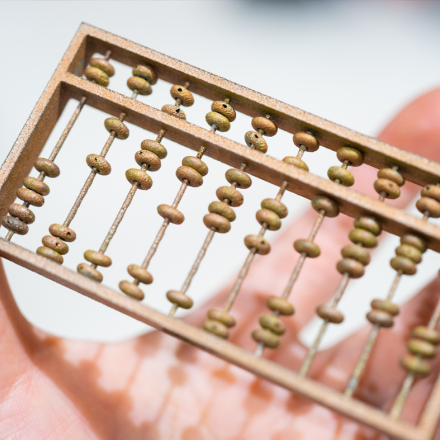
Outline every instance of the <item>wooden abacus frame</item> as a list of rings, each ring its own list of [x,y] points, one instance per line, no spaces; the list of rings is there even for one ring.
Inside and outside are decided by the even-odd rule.
[[[196,151],[202,146],[206,147],[206,155],[234,167],[247,163],[247,173],[279,186],[285,181],[289,183],[287,190],[312,200],[317,194],[328,195],[338,203],[341,212],[352,217],[368,214],[379,220],[384,230],[399,236],[409,231],[423,237],[431,249],[440,253],[440,228],[421,219],[362,194],[269,157],[226,138],[81,78],[84,69],[93,54],[112,50],[112,59],[131,66],[145,61],[153,67],[161,79],[177,84],[187,82],[191,83],[191,91],[212,100],[230,98],[236,110],[251,116],[269,115],[278,127],[290,133],[305,131],[312,133],[322,146],[334,150],[346,146],[355,148],[363,153],[366,164],[378,168],[397,165],[404,178],[421,186],[440,183],[440,165],[328,121],[122,38],[89,25],[82,24],[29,118],[0,171],[0,216],[4,216],[24,178],[28,175],[69,99],[87,98],[87,104],[114,116],[125,113],[126,121],[155,133],[166,130],[167,138]],[[348,399],[341,394],[307,378],[300,378],[298,374],[181,321],[164,315],[132,299],[82,276],[13,243],[0,239],[0,255],[26,268],[164,332],[200,348],[267,380],[315,401],[339,413],[400,440],[428,440],[432,438],[440,415],[440,379],[436,383],[417,426],[393,420],[383,411],[356,400]]]

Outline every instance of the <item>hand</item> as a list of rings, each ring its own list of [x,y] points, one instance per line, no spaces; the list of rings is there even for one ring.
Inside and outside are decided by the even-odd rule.
[[[375,432],[276,386],[263,381],[210,355],[161,333],[153,332],[131,341],[117,344],[104,344],[68,341],[46,334],[30,325],[18,310],[1,266],[0,278],[0,439],[59,439],[200,440],[204,439],[237,440],[251,439],[266,440],[362,440],[383,438]],[[342,215],[324,223],[316,240],[323,256],[306,262],[291,298],[298,313],[285,320],[287,331],[278,350],[266,350],[264,356],[297,372],[307,349],[296,339],[300,330],[314,315],[316,305],[329,301],[340,278],[335,266],[341,247],[348,243],[347,236],[354,220]],[[405,343],[413,326],[426,323],[440,295],[440,280],[436,279],[427,286],[422,286],[419,294],[403,307],[394,327],[382,331],[356,394],[357,398],[382,408],[390,408],[405,375],[397,362],[405,352]],[[293,241],[306,235],[317,215],[311,210],[294,224],[286,224],[273,244],[271,254],[256,259],[232,312],[239,322],[232,332],[231,341],[254,352],[256,347],[249,334],[258,326],[257,317],[265,311],[265,297],[281,292],[297,258],[292,247]],[[402,111],[381,134],[380,139],[433,160],[440,160],[440,88],[419,98]],[[309,376],[339,391],[344,390],[348,378],[359,355],[370,327],[366,327],[332,348],[318,353]],[[417,382],[402,417],[414,423],[440,369],[440,359],[433,361],[433,371],[429,377]],[[367,166],[354,170],[358,189],[376,198],[373,188],[376,171]],[[229,290],[225,289],[186,320],[200,327],[208,308],[222,305]],[[406,183],[396,205],[403,208],[420,190],[414,184]]]

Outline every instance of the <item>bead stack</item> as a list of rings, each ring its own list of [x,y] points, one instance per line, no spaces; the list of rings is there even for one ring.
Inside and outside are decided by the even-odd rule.
[[[9,242],[14,234],[23,235],[27,234],[29,229],[28,225],[35,221],[35,215],[29,208],[30,205],[41,207],[44,203],[44,197],[50,193],[49,186],[43,182],[46,177],[55,178],[60,175],[60,169],[54,162],[66,139],[78,117],[87,99],[83,96],[48,159],[42,158],[37,159],[34,164],[34,168],[41,173],[37,178],[29,177],[25,178],[23,183],[26,188],[20,188],[17,192],[17,197],[23,201],[22,205],[15,203],[11,204],[8,211],[9,215],[2,218],[2,225],[9,231],[5,238]],[[92,58],[84,73],[88,80],[95,82],[105,87],[109,85],[109,77],[114,76],[114,69],[108,61],[112,52],[108,51],[105,58]]]

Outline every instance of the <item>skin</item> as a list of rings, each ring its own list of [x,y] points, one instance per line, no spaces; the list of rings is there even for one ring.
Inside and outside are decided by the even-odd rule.
[[[0,271],[0,439],[117,439],[242,440],[246,439],[273,440],[295,439],[344,440],[381,440],[386,437],[259,379],[210,355],[157,331],[120,344],[103,344],[63,340],[44,333],[27,322],[18,310],[1,266]],[[274,351],[266,350],[264,356],[297,371],[305,353],[305,348],[297,339],[298,333],[314,315],[316,305],[328,301],[341,277],[335,269],[341,247],[348,243],[347,235],[353,220],[342,215],[324,223],[316,241],[321,249],[321,258],[307,261],[291,296],[297,312],[293,317],[285,319],[287,330],[282,339],[282,348]],[[405,343],[413,326],[427,323],[440,294],[440,282],[438,278],[425,286],[420,286],[420,293],[402,308],[393,328],[382,331],[355,397],[384,409],[389,409],[404,377],[404,372],[398,365],[399,358],[405,353]],[[257,327],[257,316],[266,311],[265,300],[268,295],[282,291],[296,258],[291,244],[309,230],[317,214],[312,209],[294,224],[285,224],[269,255],[256,260],[233,309],[238,324],[232,331],[231,341],[253,351],[256,345],[249,336]],[[381,139],[408,151],[413,151],[432,160],[440,161],[440,88],[411,102],[380,134]],[[318,354],[310,372],[310,377],[342,392],[359,354],[370,327],[366,327],[337,345]],[[440,369],[440,359],[432,361],[433,373],[427,378],[416,382],[402,418],[414,423]],[[376,171],[368,166],[352,169],[356,180],[355,188],[376,198],[373,188]],[[209,308],[222,305],[228,292],[227,287],[202,308],[186,319],[200,327]],[[403,208],[418,193],[419,187],[406,183],[398,200],[386,202]],[[440,440],[440,431],[434,438]]]

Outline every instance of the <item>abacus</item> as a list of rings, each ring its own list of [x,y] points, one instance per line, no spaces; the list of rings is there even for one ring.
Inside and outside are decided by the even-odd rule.
[[[435,329],[440,317],[440,303],[435,309],[429,322],[415,327],[407,345],[409,353],[400,361],[407,375],[390,413],[352,398],[380,331],[392,326],[399,309],[392,301],[401,278],[414,275],[427,248],[440,253],[440,229],[428,220],[440,216],[440,165],[312,115],[296,108],[89,25],[82,24],[3,165],[0,174],[0,211],[3,227],[9,231],[0,242],[0,256],[236,365],[262,378],[323,405],[343,415],[397,439],[406,440],[430,440],[440,417],[440,380],[436,381],[417,426],[398,420],[415,379],[430,374],[430,365],[424,360],[435,357],[435,346],[440,344],[440,333]],[[344,392],[340,393],[306,377],[328,325],[342,323],[344,318],[337,305],[351,279],[362,277],[371,257],[367,249],[375,247],[381,230],[400,236],[401,243],[390,263],[397,273],[387,296],[373,301],[366,318],[372,325],[366,344]],[[341,250],[342,258],[337,265],[341,280],[331,302],[316,307],[322,326],[299,371],[292,371],[266,359],[264,353],[281,345],[286,319],[295,319],[293,302],[288,301],[307,258],[319,258],[320,250],[314,241],[322,223],[336,217],[340,212],[354,218],[354,228],[347,234],[352,243]],[[289,209],[280,201],[287,190],[310,200],[317,215],[308,237],[292,243],[298,255],[285,289],[267,298],[268,311],[259,318],[260,327],[249,336],[255,340],[255,352],[247,351],[227,341],[236,323],[231,312],[244,280],[257,254],[263,256],[270,252],[270,243],[264,238],[265,232],[278,230]],[[147,269],[170,224],[180,225],[185,216],[178,208],[188,186],[199,188],[209,170],[201,158],[205,155],[231,166],[225,176],[230,186],[221,185],[203,220],[208,233],[181,288],[164,292],[170,302],[169,314],[165,315],[141,303],[146,286],[153,282],[153,276]],[[243,203],[242,191],[252,186],[251,176],[274,184],[278,189],[273,198],[264,199],[256,216],[260,231],[243,239],[249,252],[223,308],[209,310],[207,318],[198,328],[173,317],[178,308],[190,309],[193,305],[189,289],[214,235],[227,233],[237,216],[235,209]],[[110,266],[112,262],[106,251],[138,190],[149,190],[153,184],[149,172],[159,171],[168,150],[161,144],[166,138],[197,152],[194,156],[186,156],[175,173],[181,184],[172,205],[162,204],[156,209],[163,222],[141,265],[131,263],[127,270],[133,281],[121,280],[118,290],[102,285],[103,275],[98,269]],[[94,107],[109,115],[104,124],[110,135],[100,154],[91,154],[85,158],[91,172],[63,224],[53,223],[35,253],[12,242],[14,234],[25,235],[36,218],[30,206],[41,207],[50,190],[44,178],[55,178],[61,173],[54,161],[85,105]],[[63,259],[77,235],[70,226],[97,174],[107,177],[112,167],[105,157],[114,141],[127,139],[129,132],[124,120],[158,135],[155,140],[145,139],[134,158],[140,168],[130,168],[125,174],[131,188],[99,250],[85,250],[84,257],[88,263],[79,263],[76,272],[62,266]],[[328,180],[310,173],[303,156],[318,151],[319,146],[335,151],[342,165],[329,167]],[[416,207],[422,215],[415,216],[387,204],[386,199],[398,198],[405,179],[423,187]],[[379,170],[374,187],[378,195],[377,200],[350,189],[354,181],[349,167],[370,166]],[[38,158],[69,98],[77,100],[79,104],[48,159]],[[281,161],[266,155],[268,147],[266,139],[276,135],[278,129],[291,133],[299,152]],[[167,103],[159,110],[136,100],[137,96],[150,94],[158,78],[172,84],[171,93],[174,103]],[[182,107],[194,105],[194,93],[213,101],[211,111],[205,116],[209,129],[187,122]],[[130,98],[109,89],[109,78],[115,74],[111,59],[133,67],[133,76],[126,82],[132,93]],[[245,146],[216,132],[227,132],[237,112],[251,116],[253,129],[244,134]],[[38,178],[26,177],[33,166],[40,172]],[[24,203],[13,203],[16,196]]]

